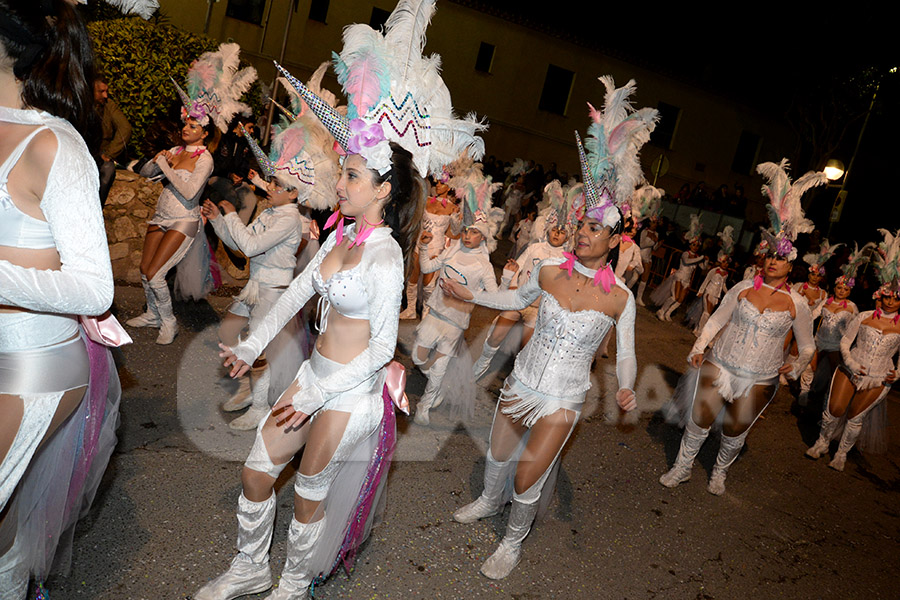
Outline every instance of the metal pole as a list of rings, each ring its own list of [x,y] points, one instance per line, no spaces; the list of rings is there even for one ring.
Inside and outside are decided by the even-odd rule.
[[[283,65],[288,41],[293,12],[292,5],[292,1],[288,0],[288,14],[286,18],[282,45],[280,51],[278,63]],[[266,125],[261,142],[267,144],[269,140],[272,122],[274,118],[275,106],[274,102],[270,102],[267,117]],[[277,76],[277,70],[272,85],[272,97],[274,98],[276,94]]]
[[[203,33],[208,35],[214,1],[215,3],[219,0],[207,0],[208,5],[205,22]]]

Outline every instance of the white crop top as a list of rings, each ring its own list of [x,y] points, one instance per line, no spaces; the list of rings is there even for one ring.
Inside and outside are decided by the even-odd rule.
[[[325,282],[318,267],[312,272],[312,282],[314,290],[321,296],[318,302],[318,320],[317,327],[320,333],[324,333],[327,326],[327,318],[332,306],[341,315],[348,318],[368,320],[369,316],[369,301],[364,282],[360,274],[361,262],[348,269],[336,271]]]
[[[33,217],[24,213],[13,203],[7,187],[9,174],[21,157],[31,140],[40,132],[48,128],[43,125],[31,133],[16,147],[0,168],[0,245],[18,248],[33,249],[42,249],[55,248],[56,244],[48,222]]]

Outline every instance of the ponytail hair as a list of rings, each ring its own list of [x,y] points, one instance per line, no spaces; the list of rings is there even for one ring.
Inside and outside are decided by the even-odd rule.
[[[95,106],[93,87],[95,76],[94,57],[89,35],[83,21],[74,8],[64,0],[36,0],[28,2],[16,2],[13,9],[10,0],[0,0],[0,43],[3,51],[12,62],[15,76],[23,81],[23,100],[26,106],[42,110],[69,121],[84,139],[93,155],[98,152],[100,139],[100,121]]]
[[[404,259],[404,280],[408,277],[411,268],[413,252],[419,235],[427,194],[426,182],[419,174],[413,163],[411,153],[392,141],[390,147],[392,151],[391,170],[383,176],[373,170],[373,174],[376,185],[389,181],[391,185],[391,197],[384,209],[384,218],[386,225],[392,229],[392,235],[401,247]]]

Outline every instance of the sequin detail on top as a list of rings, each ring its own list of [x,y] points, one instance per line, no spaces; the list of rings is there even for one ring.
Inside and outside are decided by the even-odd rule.
[[[792,326],[794,320],[789,311],[775,311],[768,309],[761,312],[747,298],[741,298],[731,317],[730,321],[716,342],[713,348],[713,356],[716,362],[740,373],[747,373],[765,378],[775,376],[784,363],[783,345],[785,337]]]
[[[547,394],[558,394],[563,390],[568,395],[578,394],[590,388],[590,366],[598,346],[615,322],[612,318],[602,312],[591,310],[571,311],[563,308],[552,294],[543,290],[533,337],[516,358],[514,372],[517,379],[533,390]]]
[[[853,312],[845,310],[835,313],[829,310],[825,309],[821,311],[821,320],[815,338],[817,349],[821,351],[840,351],[840,341],[850,322],[856,316]]]
[[[348,269],[336,271],[325,282],[318,267],[313,270],[312,284],[315,290],[320,296],[318,303],[318,315],[317,328],[320,333],[324,333],[327,327],[327,320],[332,306],[341,315],[350,318],[367,320],[369,316],[368,297],[364,282],[359,274],[360,263]]]
[[[857,389],[862,390],[880,386],[888,372],[895,368],[892,359],[900,347],[900,334],[894,333],[884,333],[877,329],[864,324],[859,327],[854,346],[851,351],[851,357],[866,368],[867,375],[861,377],[855,382]]]

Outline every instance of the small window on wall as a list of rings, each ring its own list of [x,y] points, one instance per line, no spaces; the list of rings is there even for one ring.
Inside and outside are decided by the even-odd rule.
[[[651,135],[650,142],[659,147],[666,149],[672,149],[675,136],[682,112],[679,107],[660,101],[657,107],[660,117],[655,129]]]
[[[369,24],[374,30],[378,31],[382,29],[390,15],[390,11],[385,10],[377,7],[373,7]]]
[[[550,64],[548,67],[538,109],[561,115],[565,116],[574,81],[575,73],[566,69]]]
[[[247,22],[257,25],[261,25],[266,3],[266,0],[228,0],[226,11],[226,16]]]
[[[326,23],[327,15],[329,7],[329,0],[311,0],[309,15],[309,20],[318,21],[316,22]]]
[[[476,60],[475,69],[481,72],[488,73],[492,73],[492,65],[494,57],[495,45],[484,42],[481,42]]]
[[[731,167],[732,171],[744,175],[750,175],[757,162],[758,153],[760,148],[762,139],[760,135],[744,130],[741,134]]]

